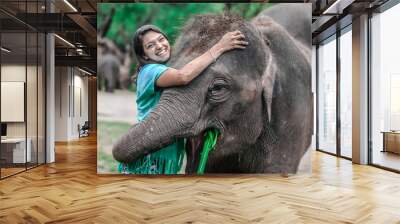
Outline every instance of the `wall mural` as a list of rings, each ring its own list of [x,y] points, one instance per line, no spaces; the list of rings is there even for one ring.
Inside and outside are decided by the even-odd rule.
[[[235,4],[231,3],[201,4],[147,4],[131,3],[127,4],[99,4],[98,26],[98,73],[98,173],[145,174],[184,174],[241,173],[297,173],[311,170],[309,152],[313,130],[313,104],[311,88],[311,4],[265,4],[261,3]]]

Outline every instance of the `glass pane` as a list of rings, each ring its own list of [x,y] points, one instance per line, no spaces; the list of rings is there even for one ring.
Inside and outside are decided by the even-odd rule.
[[[7,176],[34,166],[45,161],[44,135],[45,131],[45,78],[44,74],[45,54],[44,50],[45,42],[45,35],[39,33],[31,27],[20,21],[35,19],[40,18],[33,14],[45,12],[45,0],[33,1],[18,0],[16,1],[1,1],[0,6],[13,14],[15,18],[0,12],[1,54],[2,57],[0,61],[1,66],[2,102],[0,109],[2,113],[2,143],[0,146],[0,157],[1,177]],[[35,23],[36,21],[29,21]]]
[[[44,71],[45,63],[45,34],[39,34],[38,37],[39,38],[38,43],[38,62],[39,60],[38,67],[38,163],[41,164],[45,163],[45,69]]]
[[[26,80],[26,36],[25,32],[3,32],[1,35],[1,46],[3,50],[1,50],[1,118],[2,125],[1,156],[1,172],[3,177],[25,170],[26,160],[30,161],[31,152],[28,143],[28,152],[26,149],[26,137],[25,102]]]
[[[313,101],[313,112],[314,110],[313,117],[313,129],[312,146],[315,151],[316,147],[316,129],[317,131],[316,113],[317,109],[316,108],[316,87],[316,80],[317,70],[316,72],[317,67],[317,63],[316,58],[317,60],[316,54],[317,54],[315,45],[313,45],[312,52],[312,83]]]
[[[398,27],[398,21],[400,21],[400,5],[397,5],[392,8],[380,14],[376,15],[372,18],[372,78],[372,113],[372,140],[373,146],[372,163],[398,170],[400,170],[400,105],[399,101],[400,91],[400,64],[398,60],[398,55],[400,51],[400,43],[399,45],[400,34],[397,29],[393,29],[393,27]]]
[[[31,153],[30,154],[30,159],[27,164],[28,168],[32,167],[37,165],[37,161],[38,153],[37,155],[38,145],[37,143],[38,121],[37,117],[38,113],[38,109],[37,105],[38,103],[37,98],[38,98],[37,94],[38,88],[37,89],[38,80],[37,76],[38,70],[37,65],[38,61],[37,50],[38,42],[37,32],[28,32],[27,35],[27,51],[28,55],[27,70],[27,93],[26,97],[27,109],[27,141],[29,145]]]
[[[340,83],[340,109],[341,131],[341,155],[351,158],[352,156],[352,35],[351,30],[344,34],[340,38],[340,70],[341,68],[340,76],[341,74]]]
[[[27,88],[26,100],[27,108],[26,106],[27,114],[27,141],[31,152],[30,156],[31,156],[30,160],[27,164],[28,169],[29,168],[37,166],[38,162],[38,140],[37,136],[38,130],[38,77],[38,34],[36,30],[28,29],[27,33]],[[27,12],[27,20],[37,20],[38,17],[32,15],[35,14],[39,11],[39,6],[37,1],[30,1],[32,2],[27,2],[27,6],[25,12]],[[38,21],[30,21],[34,24]]]
[[[332,153],[336,153],[336,40],[335,39],[325,44],[320,46],[318,50],[318,63],[319,67],[318,72],[318,101],[319,112],[318,133],[318,145],[320,150],[326,151]]]

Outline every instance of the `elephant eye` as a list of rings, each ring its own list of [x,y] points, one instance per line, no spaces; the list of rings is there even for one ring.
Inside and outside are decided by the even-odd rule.
[[[224,85],[214,85],[211,90],[211,91],[216,92],[220,91],[225,89],[227,87]]]
[[[218,80],[214,80],[214,81],[210,87],[208,89],[208,99],[212,102],[218,103],[219,102],[225,101],[229,96],[230,91],[230,87],[227,81],[222,79],[216,79]]]

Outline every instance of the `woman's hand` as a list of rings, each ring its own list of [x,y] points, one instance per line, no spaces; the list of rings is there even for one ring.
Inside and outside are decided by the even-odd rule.
[[[248,44],[249,43],[245,41],[245,36],[238,30],[235,31],[226,33],[219,41],[218,43],[213,46],[210,50],[210,54],[211,53],[213,57],[217,58],[222,54],[227,51],[234,49],[245,49],[245,48]]]
[[[220,40],[217,44],[216,44],[208,51],[204,53],[200,56],[194,59],[180,69],[168,68],[158,79],[156,83],[157,87],[165,87],[186,85],[187,84],[196,77],[208,66],[212,63],[215,62],[218,57],[225,52],[234,49],[244,49],[248,44],[245,40],[245,36],[239,31],[237,30],[235,31],[226,33]]]

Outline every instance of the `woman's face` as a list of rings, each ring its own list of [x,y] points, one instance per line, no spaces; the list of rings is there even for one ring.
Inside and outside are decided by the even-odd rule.
[[[148,31],[143,37],[143,47],[145,55],[144,57],[146,60],[150,59],[156,62],[163,63],[167,61],[170,57],[170,45],[168,41],[163,34],[158,33],[153,31]]]

